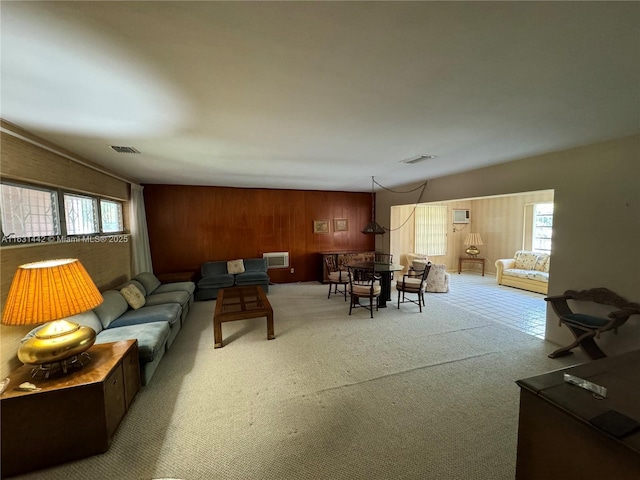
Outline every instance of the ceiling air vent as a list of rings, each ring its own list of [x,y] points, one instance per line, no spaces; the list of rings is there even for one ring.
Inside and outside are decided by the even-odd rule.
[[[137,154],[141,153],[139,151],[132,147],[124,146],[111,146],[112,149],[119,153],[124,153]]]
[[[402,163],[409,164],[413,164],[421,162],[427,160],[436,158],[436,155],[417,155],[419,156],[412,157],[408,159],[402,160],[399,162]]]

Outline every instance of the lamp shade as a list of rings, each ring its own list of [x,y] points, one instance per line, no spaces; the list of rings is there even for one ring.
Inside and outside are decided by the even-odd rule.
[[[474,246],[483,245],[483,243],[481,237],[479,233],[469,233],[466,238],[464,242],[464,245],[472,245]]]
[[[89,310],[103,303],[103,297],[79,260],[75,259],[57,259],[20,265],[17,270],[12,282],[7,298],[2,318],[2,324],[15,326],[22,325],[34,325],[75,315]]]
[[[365,227],[361,232],[361,233],[366,234],[384,234],[385,232],[384,228],[374,221],[368,223]]]

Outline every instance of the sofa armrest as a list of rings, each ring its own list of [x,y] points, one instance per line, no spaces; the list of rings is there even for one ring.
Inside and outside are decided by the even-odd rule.
[[[503,271],[506,269],[513,268],[515,265],[515,259],[511,258],[507,259],[500,259],[496,260],[495,264],[496,268],[496,279],[498,284],[501,284],[502,280]]]

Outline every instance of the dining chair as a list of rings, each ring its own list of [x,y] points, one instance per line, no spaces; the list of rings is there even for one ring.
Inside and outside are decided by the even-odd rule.
[[[428,262],[425,266],[424,270],[420,271],[416,270],[411,270],[396,282],[396,289],[398,292],[398,310],[400,307],[400,303],[412,302],[418,305],[421,313],[424,302],[424,294],[426,287],[428,274],[431,268],[431,262]],[[406,294],[413,294],[417,295],[417,299],[406,298]]]
[[[362,307],[369,310],[371,318],[373,318],[373,307],[375,298],[375,307],[378,311],[378,302],[381,292],[380,276],[375,275],[374,270],[352,267],[348,267],[349,271],[349,287],[350,301],[349,316],[354,308]],[[369,303],[363,304],[359,301],[365,298]]]
[[[375,262],[386,263],[390,264],[393,263],[393,254],[389,254],[385,253],[375,252],[374,255],[374,260]]]
[[[374,262],[392,264],[393,262],[393,254],[382,253],[380,252],[375,252],[374,255]],[[393,271],[391,274],[391,281],[392,279],[393,281],[394,277]]]
[[[327,255],[325,258],[325,262],[327,273],[327,277],[329,281],[329,290],[328,297],[329,299],[333,288],[333,293],[343,295],[346,302],[347,297],[347,292],[349,284],[349,272],[340,268],[337,264],[335,258],[332,256]]]

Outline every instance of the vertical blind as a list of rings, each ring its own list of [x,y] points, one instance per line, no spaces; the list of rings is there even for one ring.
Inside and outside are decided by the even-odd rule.
[[[447,255],[447,229],[448,227],[447,218],[448,207],[444,206],[435,206],[425,205],[416,207],[415,218],[415,252],[426,255]]]

